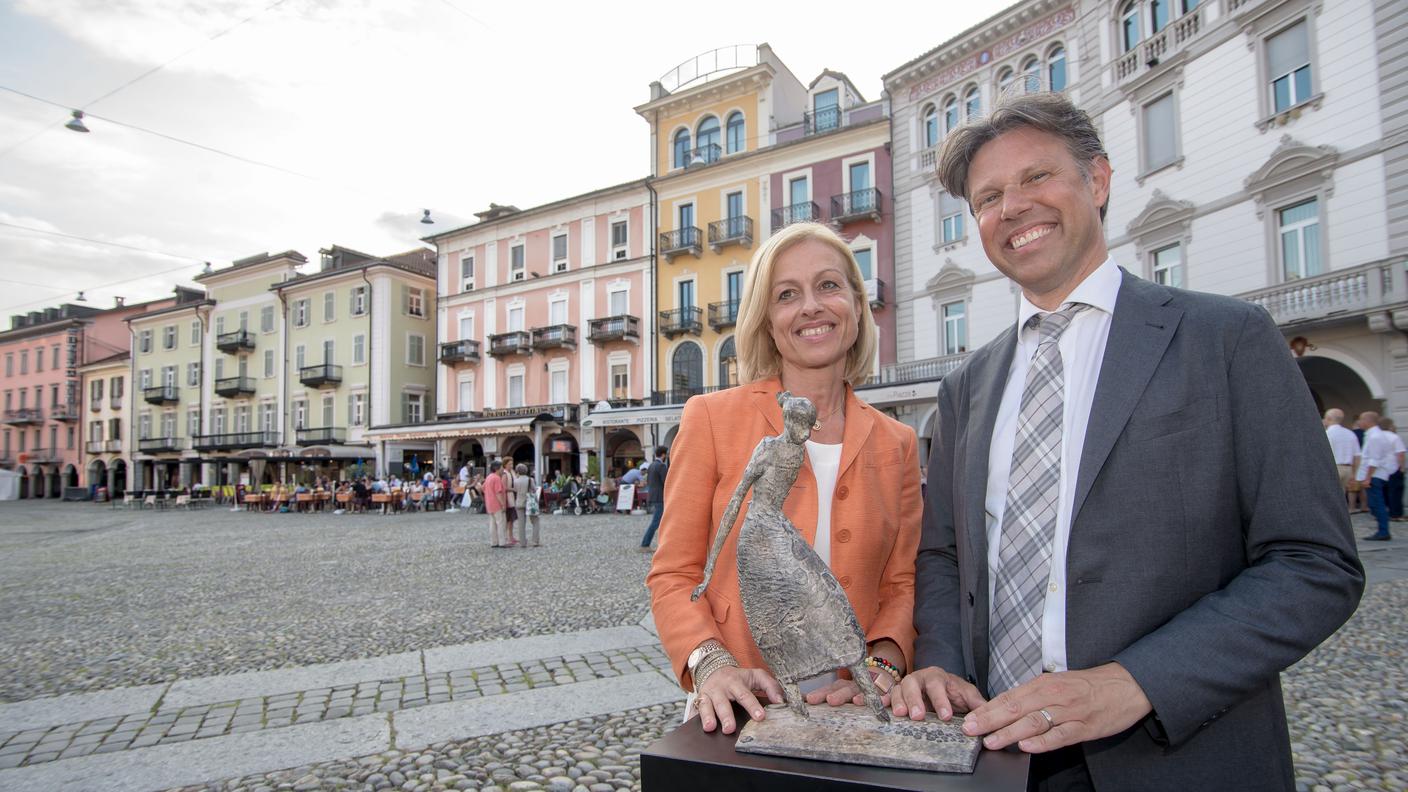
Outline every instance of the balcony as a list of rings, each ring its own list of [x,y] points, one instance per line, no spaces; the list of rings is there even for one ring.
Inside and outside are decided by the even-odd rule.
[[[105,452],[105,441],[99,440],[90,440],[85,442],[85,453],[90,454],[100,454]]]
[[[156,453],[182,451],[185,446],[185,439],[174,437],[158,437],[138,439],[138,451],[145,453]]]
[[[844,224],[865,219],[880,222],[882,213],[882,195],[878,188],[867,188],[831,197],[831,218],[833,222]]]
[[[772,225],[776,230],[792,224],[802,222],[815,222],[820,221],[821,215],[818,205],[814,202],[809,201],[793,204],[772,210]]]
[[[346,431],[341,427],[321,427],[319,428],[301,428],[296,430],[296,444],[300,446],[335,444],[345,443]]]
[[[864,290],[868,301],[873,309],[877,309],[881,307],[885,304],[885,283],[881,280],[877,278],[871,278],[863,281]]]
[[[217,395],[224,397],[235,397],[250,396],[255,393],[256,387],[254,378],[245,376],[235,376],[215,380],[214,390]]]
[[[808,136],[827,132],[839,129],[843,126],[843,114],[839,105],[814,109],[804,112],[803,120],[804,124],[804,135]]]
[[[43,411],[38,408],[23,408],[16,410],[6,410],[4,414],[4,423],[14,425],[22,425],[43,423]]]
[[[50,416],[52,420],[64,422],[73,422],[79,420],[80,416],[80,408],[76,405],[55,405],[51,407]]]
[[[923,172],[927,173],[931,176],[936,175],[938,159],[943,144],[939,144],[934,146],[924,149],[919,152],[919,169]]]
[[[568,324],[556,324],[532,329],[531,346],[536,350],[562,349],[575,350],[577,346],[577,326]]]
[[[343,376],[343,368],[339,365],[325,363],[319,365],[307,366],[300,368],[299,373],[300,382],[305,386],[312,387],[336,386],[342,382]]]
[[[1196,38],[1204,27],[1201,17],[1205,5],[1201,5],[1174,20],[1157,33],[1141,42],[1114,61],[1115,81],[1117,85],[1124,85],[1155,70],[1160,64],[1175,55]]]
[[[896,364],[882,366],[879,382],[888,384],[937,380],[941,379],[959,366],[968,356],[968,351],[955,354]]]
[[[562,403],[560,404],[534,405],[488,409],[482,410],[478,417],[485,419],[500,418],[539,418],[545,416],[560,424],[575,423],[578,419],[578,404]]]
[[[439,347],[439,361],[446,364],[467,363],[477,363],[481,360],[480,345],[479,340],[464,339],[457,341],[441,343]]]
[[[588,340],[594,344],[598,344],[616,341],[629,341],[638,343],[640,338],[639,327],[639,319],[633,315],[624,314],[614,316],[590,320]]]
[[[689,169],[705,166],[720,161],[722,154],[722,150],[719,144],[711,143],[690,150],[686,158],[684,168]]]
[[[200,451],[223,450],[235,450],[276,447],[280,444],[280,438],[278,432],[254,431],[252,432],[241,432],[198,435],[194,438],[194,449]]]
[[[109,398],[109,409],[114,411],[121,410],[123,405],[123,400],[121,396],[115,396]]]
[[[217,349],[228,354],[234,354],[244,351],[249,351],[255,349],[255,335],[249,331],[242,329],[217,335],[216,344]]]
[[[489,354],[494,357],[502,357],[518,355],[531,355],[531,341],[530,334],[525,331],[514,331],[506,333],[489,335]]]
[[[695,226],[689,226],[666,232],[662,232],[659,236],[659,244],[660,252],[669,263],[674,257],[685,254],[693,255],[697,258],[702,254],[700,229]]]
[[[1357,320],[1391,306],[1401,307],[1408,298],[1408,259],[1398,258],[1294,280],[1275,286],[1241,294],[1240,298],[1265,308],[1279,325]]]
[[[717,332],[736,324],[737,317],[740,301],[735,300],[710,303],[708,307],[708,322],[711,328]]]
[[[148,403],[156,405],[171,403],[177,403],[179,400],[179,388],[174,385],[163,385],[143,388],[143,394],[144,400]]]
[[[119,453],[123,451],[123,441],[120,439],[111,439],[104,441],[104,451],[111,453]]]
[[[26,452],[21,452],[20,457],[20,462],[27,462],[33,464],[46,464],[58,462],[60,458],[60,454],[57,449],[40,447],[36,447]]]
[[[683,308],[661,311],[659,315],[660,319],[659,332],[670,338],[689,333],[699,335],[702,331],[701,319],[704,311],[696,306]]]
[[[691,397],[724,389],[733,386],[702,386],[693,388],[682,388],[651,392],[650,406],[682,405]]]
[[[737,244],[749,248],[753,242],[753,219],[746,216],[738,216],[712,222],[708,226],[708,239],[711,250],[717,253],[724,247],[731,244]]]

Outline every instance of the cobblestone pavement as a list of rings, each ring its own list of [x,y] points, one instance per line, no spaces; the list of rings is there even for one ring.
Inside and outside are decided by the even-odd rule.
[[[0,694],[0,701],[377,656],[488,639],[573,631],[637,623],[649,610],[643,582],[650,558],[634,551],[648,519],[636,515],[543,516],[543,548],[490,550],[487,517],[460,512],[399,515],[253,514],[216,509],[193,512],[122,511],[92,504],[25,501],[0,504]]]

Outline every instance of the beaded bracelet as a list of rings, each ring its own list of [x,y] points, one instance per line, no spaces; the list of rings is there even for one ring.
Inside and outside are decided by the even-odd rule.
[[[902,676],[897,666],[886,659],[872,655],[865,658],[863,663],[866,667],[878,669],[887,673],[893,679],[894,683],[898,684]]]

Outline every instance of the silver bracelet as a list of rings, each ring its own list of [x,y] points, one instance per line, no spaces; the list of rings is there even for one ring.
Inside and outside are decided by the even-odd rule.
[[[707,655],[698,665],[693,675],[694,688],[697,694],[702,687],[703,682],[713,673],[724,666],[739,667],[737,660],[725,649],[720,649]]]

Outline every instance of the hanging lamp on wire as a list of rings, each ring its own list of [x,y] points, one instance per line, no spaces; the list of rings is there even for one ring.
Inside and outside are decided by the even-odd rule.
[[[84,114],[82,110],[72,110],[72,117],[65,125],[66,128],[75,132],[86,133],[90,131],[83,122]]]
[[[423,216],[419,222],[422,224],[434,224],[434,220],[431,218],[429,209],[423,209]]]
[[[87,302],[87,298],[85,296],[84,291],[79,291],[75,299],[76,302]]]

